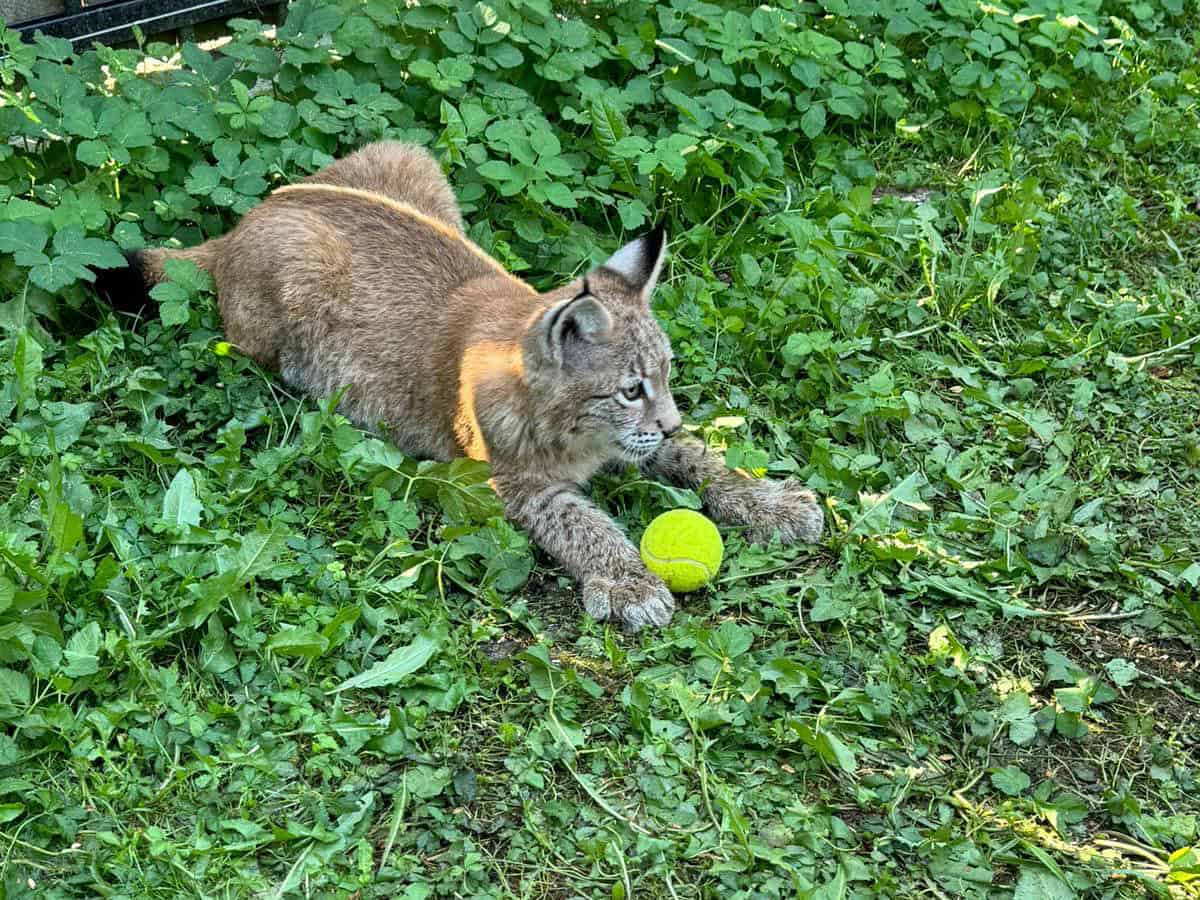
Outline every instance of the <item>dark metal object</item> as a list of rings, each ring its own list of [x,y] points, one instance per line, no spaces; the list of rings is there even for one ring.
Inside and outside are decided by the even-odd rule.
[[[11,27],[27,21],[64,14],[65,8],[64,0],[0,0],[0,17]]]
[[[132,39],[135,24],[147,35],[183,28],[207,21],[227,18],[249,12],[257,15],[281,5],[286,0],[106,0],[66,0],[64,13],[19,23],[15,30],[31,37],[37,31],[53,36],[69,39],[74,44],[87,47],[93,42],[116,44]]]

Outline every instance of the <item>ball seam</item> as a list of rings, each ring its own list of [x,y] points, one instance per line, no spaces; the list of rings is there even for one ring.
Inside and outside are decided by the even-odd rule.
[[[707,580],[712,578],[713,572],[708,565],[699,560],[688,557],[673,557],[667,558],[661,557],[649,550],[642,548],[642,552],[648,557],[658,564],[669,565],[680,563],[689,563],[700,567],[704,572]]]

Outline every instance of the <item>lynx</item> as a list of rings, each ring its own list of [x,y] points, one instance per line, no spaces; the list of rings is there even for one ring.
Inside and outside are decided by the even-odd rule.
[[[814,495],[792,481],[757,480],[729,470],[720,457],[681,433],[682,420],[669,387],[672,350],[649,305],[667,250],[661,226],[622,247],[601,266],[558,289],[541,294],[511,274],[466,237],[455,195],[436,161],[420,147],[383,141],[364,147],[305,180],[276,190],[229,233],[188,250],[154,249],[131,255],[131,273],[139,293],[163,278],[165,259],[186,258],[212,274],[228,340],[259,363],[278,370],[285,382],[317,398],[345,388],[342,411],[368,429],[382,424],[397,446],[410,455],[445,460],[464,455],[487,461],[507,514],[581,583],[583,607],[597,620],[615,620],[630,630],[668,623],[675,605],[672,593],[642,563],[638,551],[618,526],[586,497],[582,488],[601,467],[632,462],[650,476],[699,491],[707,512],[719,522],[744,527],[750,540],[817,541],[824,519]]]

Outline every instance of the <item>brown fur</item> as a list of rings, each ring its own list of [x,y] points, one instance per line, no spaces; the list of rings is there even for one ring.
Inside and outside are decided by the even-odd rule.
[[[613,521],[585,498],[580,487],[603,465],[622,459],[638,463],[654,476],[701,491],[707,510],[720,521],[747,527],[754,539],[818,540],[823,516],[812,494],[791,482],[752,481],[730,471],[698,442],[673,438],[681,422],[669,389],[670,345],[650,312],[649,301],[666,249],[661,230],[633,242],[584,278],[542,295],[511,275],[466,238],[454,194],[434,160],[418,147],[386,142],[368,146],[300,183],[274,192],[230,233],[191,250],[148,250],[139,261],[146,282],[161,280],[163,259],[185,257],[213,274],[227,336],[242,352],[281,372],[285,381],[319,398],[347,386],[342,410],[367,428],[382,424],[405,453],[444,460],[463,454],[491,462],[494,484],[510,516],[582,582],[584,606],[597,619],[614,618],[631,628],[668,622],[675,603],[668,589],[642,564],[637,550]]]

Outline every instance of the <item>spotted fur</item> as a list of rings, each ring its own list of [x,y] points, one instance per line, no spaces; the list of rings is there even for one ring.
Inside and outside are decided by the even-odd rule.
[[[650,311],[650,299],[665,259],[665,234],[659,228],[623,247],[604,265],[559,289],[541,294],[511,275],[466,238],[453,192],[434,160],[418,147],[383,141],[342,159],[304,182],[275,192],[230,233],[191,250],[147,250],[136,262],[147,285],[161,279],[166,258],[185,257],[213,274],[227,337],[245,354],[280,371],[285,382],[318,398],[346,387],[342,410],[366,428],[382,424],[399,448],[412,455],[446,460],[463,454],[491,462],[494,484],[510,516],[581,582],[584,607],[597,619],[614,619],[629,628],[667,624],[675,605],[669,590],[642,563],[637,550],[617,525],[583,495],[582,487],[603,465],[633,461],[656,477],[701,491],[707,510],[720,521],[745,526],[755,539],[816,540],[821,535],[822,513],[812,494],[791,483],[750,480],[730,471],[700,444],[675,437],[682,423],[670,390],[671,345]]]

